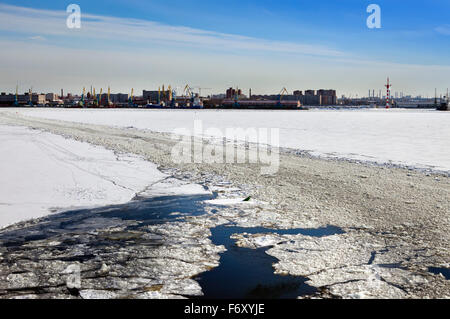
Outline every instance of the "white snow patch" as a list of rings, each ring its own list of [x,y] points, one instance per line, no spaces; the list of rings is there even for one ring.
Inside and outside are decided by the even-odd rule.
[[[80,295],[82,299],[95,300],[118,299],[118,294],[115,293],[111,291],[91,290],[80,290]]]
[[[169,178],[154,184],[149,188],[139,194],[141,196],[148,197],[152,197],[174,195],[210,195],[213,193],[202,186],[198,184],[193,184],[177,179],[173,178]]]
[[[252,200],[248,201],[245,201],[246,198],[218,198],[220,199],[208,200],[204,202],[211,205],[227,206],[240,205],[255,205],[258,203],[257,202]]]
[[[125,203],[132,199],[136,193],[167,176],[156,169],[156,165],[134,155],[118,155],[113,152],[100,147],[64,138],[60,136],[22,127],[0,126],[0,228],[21,221],[45,216],[52,211],[76,207],[89,207]]]

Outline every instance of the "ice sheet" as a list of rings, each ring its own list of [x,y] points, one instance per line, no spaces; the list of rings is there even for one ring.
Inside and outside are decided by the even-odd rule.
[[[167,177],[157,169],[155,165],[137,156],[125,154],[118,154],[100,147],[67,139],[56,135],[22,127],[0,126],[0,228],[23,220],[41,217],[51,212],[72,207],[89,207],[124,203],[132,199],[135,194],[148,186]]]
[[[407,110],[401,109],[383,110],[379,109],[353,110],[270,111],[208,110],[197,111],[191,110],[86,110],[46,109],[22,109],[18,112],[29,116],[85,123],[144,129],[161,132],[171,132],[178,127],[193,130],[194,120],[202,120],[203,131],[209,128],[218,128],[222,133],[216,132],[215,137],[222,137],[227,128],[280,128],[280,146],[290,148],[309,151],[312,155],[343,158],[380,163],[390,163],[450,172],[450,114],[429,110]]]

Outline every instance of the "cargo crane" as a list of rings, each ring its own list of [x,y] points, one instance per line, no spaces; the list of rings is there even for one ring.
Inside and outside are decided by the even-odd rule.
[[[161,90],[161,87],[158,88],[158,105],[161,107],[165,107],[166,105],[171,107],[175,106],[176,102],[176,91],[169,85],[166,90],[164,83]]]
[[[192,99],[193,99],[193,92],[189,85],[187,84],[184,89],[183,92],[183,96],[188,97]]]
[[[134,103],[133,98],[134,92],[134,88],[132,88],[128,103],[129,107],[134,107],[138,106]]]
[[[82,95],[81,100],[79,103],[80,108],[81,107],[84,107],[85,105],[85,92],[86,94],[85,89],[85,87],[83,87],[83,91]]]
[[[165,86],[163,83],[162,88],[163,89],[159,91],[159,98],[158,96],[159,103],[158,103],[161,107],[165,107],[166,106],[167,98],[166,93]]]
[[[95,87],[93,93],[94,101],[94,107],[99,107],[99,95],[97,94],[96,93]]]
[[[169,98],[172,107],[178,107],[177,98],[177,94],[176,89],[175,89],[170,86],[169,87]]]
[[[283,96],[288,95],[289,95],[289,93],[285,87],[283,87],[283,88],[280,92],[278,96],[278,101],[277,105],[280,106],[282,106],[282,104],[281,104]]]
[[[113,106],[112,105],[110,98],[110,87],[108,86],[107,101],[108,108],[109,107]]]
[[[183,92],[183,97],[187,100],[185,101],[189,100],[189,102],[187,102],[185,106],[188,107],[190,107],[194,102],[194,94],[192,88],[187,84],[184,89]]]
[[[96,90],[94,87],[93,92],[93,106],[95,107],[99,107],[99,96],[100,95],[96,94]]]
[[[173,92],[172,88],[170,84],[168,87],[168,106],[173,107],[175,102],[174,99],[174,90]]]
[[[239,106],[240,108],[239,99],[239,89],[240,88],[236,87],[234,98],[234,106],[238,108]]]
[[[435,92],[434,105],[437,106],[438,106],[437,97],[437,88],[435,88]]]
[[[91,96],[92,96],[93,100],[92,102],[92,106],[96,107],[98,106],[98,102],[96,93],[95,88],[93,88],[93,92]]]
[[[19,106],[18,97],[18,85],[16,85],[16,91],[14,103],[14,106],[17,106],[15,107]]]
[[[449,95],[449,91],[447,88],[447,94],[444,98],[443,100],[442,97],[440,103],[437,107],[437,110],[440,111],[450,111]]]
[[[29,100],[28,105],[31,107],[33,107],[32,96],[32,88],[30,88],[29,91]]]
[[[102,96],[103,92],[101,87],[100,92],[100,93],[98,97],[98,106],[101,107],[102,103],[101,105],[102,101]]]

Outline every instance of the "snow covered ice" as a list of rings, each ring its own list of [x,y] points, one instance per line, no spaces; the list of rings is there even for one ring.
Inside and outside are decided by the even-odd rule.
[[[41,217],[53,211],[59,211],[73,207],[83,207],[100,206],[123,203],[130,201],[136,193],[142,190],[149,185],[165,178],[166,175],[158,171],[155,165],[136,156],[127,154],[118,154],[100,147],[67,139],[60,136],[22,127],[0,126],[0,228],[27,219]]]
[[[43,109],[35,110],[27,109],[18,111],[27,116],[92,124],[96,124],[171,133],[177,128],[184,128],[192,130],[195,120],[202,120],[203,130],[210,128],[217,128],[224,133],[227,128],[280,128],[280,147],[309,151],[311,155],[342,158],[379,163],[389,163],[450,172],[450,115],[431,110],[380,109],[350,110],[333,111],[329,110],[314,110],[302,112],[294,111],[276,111],[204,110],[200,111],[178,110],[54,110]]]
[[[56,160],[57,166],[70,167],[74,161],[66,153],[68,147],[77,140],[91,143],[84,146],[104,152],[100,158],[84,151],[73,158],[93,158],[99,166],[106,167],[123,159],[134,167],[134,160],[145,162],[156,177],[130,187],[126,175],[111,185],[127,185],[129,193],[116,192],[115,197],[136,200],[118,207],[104,207],[94,216],[89,216],[96,210],[89,209],[75,219],[62,213],[36,221],[17,224],[1,234],[1,240],[15,249],[0,248],[0,278],[3,282],[3,296],[19,297],[29,290],[29,297],[68,297],[65,289],[50,287],[45,295],[33,291],[51,278],[57,287],[66,280],[64,271],[71,263],[65,259],[86,258],[84,263],[90,279],[83,280],[79,295],[84,298],[117,298],[130,297],[129,292],[133,289],[133,298],[173,298],[202,295],[202,289],[192,278],[219,265],[224,247],[214,245],[210,239],[210,229],[220,225],[233,225],[238,228],[263,227],[269,229],[318,229],[329,225],[341,228],[346,233],[320,238],[302,235],[279,235],[275,233],[249,234],[245,232],[235,234],[230,237],[239,246],[254,249],[267,248],[267,254],[277,259],[272,270],[278,274],[308,277],[307,284],[320,289],[320,297],[369,298],[427,298],[449,296],[449,285],[443,277],[429,272],[428,267],[448,264],[448,178],[439,174],[428,174],[389,166],[356,165],[347,161],[327,161],[295,154],[291,149],[283,153],[281,171],[275,176],[261,176],[258,168],[251,165],[209,166],[201,164],[175,165],[168,155],[174,142],[167,133],[175,126],[190,126],[193,119],[202,118],[204,125],[241,126],[255,125],[272,127],[284,125],[280,118],[291,112],[251,112],[253,118],[244,116],[250,112],[115,110],[78,110],[17,109],[2,111],[4,123],[33,127],[43,131],[35,131],[18,127],[4,126],[2,130],[11,130],[2,146],[14,144],[9,138],[23,139],[23,144],[34,136],[37,140],[48,135],[61,140],[63,151],[52,151],[46,158],[44,150],[41,160]],[[447,115],[430,111],[365,111],[295,112],[295,118],[286,120],[285,146],[303,150],[308,140],[301,139],[294,126],[308,128],[302,136],[316,136],[316,146],[325,149],[309,149],[315,155],[360,159],[375,151],[381,156],[375,160],[381,163],[406,163],[399,158],[405,156],[407,165],[448,171]],[[148,226],[139,219],[120,219],[145,203],[147,197],[170,195],[177,198],[180,194],[193,195],[206,213],[187,217],[176,207],[168,217],[170,223]],[[95,165],[81,164],[76,172],[94,178],[91,182],[108,183],[98,176],[98,170],[90,173]],[[46,232],[52,220],[56,230],[60,218],[71,219],[63,234]],[[86,242],[94,242],[107,240],[110,244],[93,251]],[[134,176],[145,177],[141,172],[119,168]],[[344,143],[348,138],[354,142],[345,153]],[[71,175],[66,173],[67,190],[71,188]],[[70,237],[78,243],[68,245],[65,240]],[[113,169],[105,169],[101,176],[107,176]],[[44,131],[73,138],[68,140]],[[141,158],[157,164],[161,171]],[[9,153],[5,161],[15,161]],[[48,238],[39,240],[42,231]],[[114,199],[103,198],[109,205]],[[44,261],[50,257],[57,259],[53,262]],[[37,239],[27,242],[27,235]],[[25,138],[17,133],[24,129]],[[376,126],[385,126],[383,133]],[[39,192],[29,185],[30,192]],[[391,138],[387,143],[384,132]],[[57,120],[43,119],[52,116]]]

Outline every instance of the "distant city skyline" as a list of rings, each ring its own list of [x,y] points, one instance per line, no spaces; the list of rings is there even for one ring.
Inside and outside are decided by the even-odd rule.
[[[61,88],[74,94],[80,94],[83,87],[110,88],[115,92],[129,93],[133,87],[136,93],[146,89],[156,89],[163,84],[182,89],[187,83],[193,87],[209,88],[203,95],[223,93],[230,87],[240,87],[245,95],[251,87],[253,94],[275,94],[285,86],[289,91],[311,89],[336,89],[339,96],[368,96],[368,90],[383,91],[386,78],[390,77],[393,84],[392,92],[403,92],[407,95],[434,96],[435,89],[443,93],[449,85],[450,65],[450,26],[449,21],[450,3],[446,1],[411,1],[401,4],[390,1],[375,1],[382,9],[382,29],[368,29],[366,25],[368,1],[322,1],[318,3],[310,1],[230,1],[219,3],[211,1],[193,1],[185,2],[173,0],[159,1],[76,1],[82,12],[82,29],[68,29],[66,25],[68,1],[0,1],[0,63],[2,70],[0,81],[0,91],[14,92],[17,83],[22,94],[32,86],[34,91],[59,93]]]

